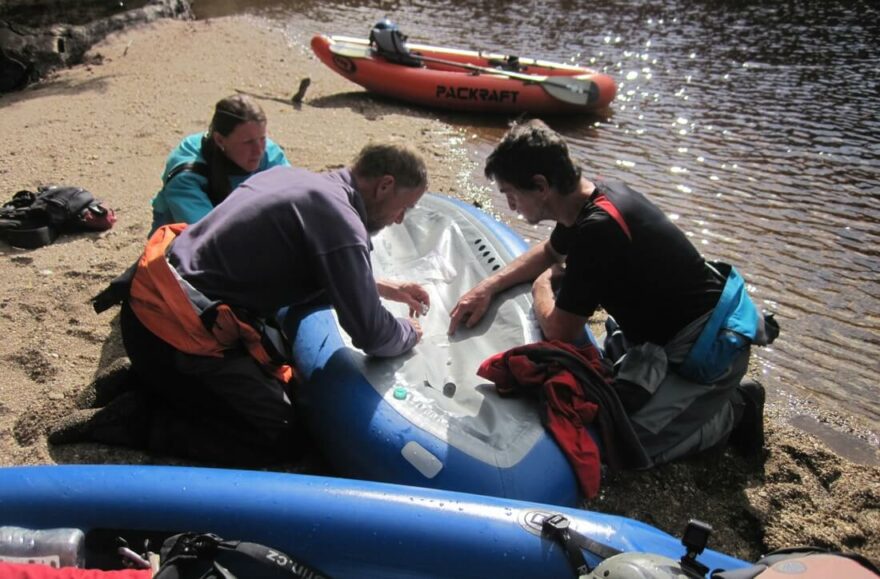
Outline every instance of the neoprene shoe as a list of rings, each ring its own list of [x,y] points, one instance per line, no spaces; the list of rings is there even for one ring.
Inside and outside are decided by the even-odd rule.
[[[738,449],[744,456],[760,456],[764,445],[764,419],[763,415],[765,400],[765,390],[761,384],[753,380],[745,380],[737,387],[737,392],[743,402],[743,410],[739,421],[731,432],[729,439],[729,444]]]
[[[150,412],[145,395],[140,392],[132,391],[120,395],[103,408],[78,409],[66,416],[53,426],[48,435],[48,441],[52,444],[67,444],[81,442],[93,442],[137,448],[145,448],[148,436],[150,420]]]
[[[130,390],[134,387],[135,376],[131,371],[131,363],[127,357],[122,357],[115,360],[105,368],[97,373],[93,381],[78,394],[76,402],[77,408],[97,408],[105,406],[121,394]]]

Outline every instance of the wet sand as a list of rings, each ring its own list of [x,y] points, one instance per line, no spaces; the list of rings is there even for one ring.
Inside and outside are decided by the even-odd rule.
[[[0,244],[0,465],[71,463],[182,464],[176,461],[128,450],[91,444],[49,447],[45,434],[51,423],[83,403],[83,390],[93,377],[123,355],[113,311],[96,316],[88,300],[138,257],[151,220],[149,202],[158,187],[166,155],[185,135],[206,129],[214,101],[238,90],[256,97],[268,114],[270,136],[284,148],[292,164],[318,171],[346,165],[365,142],[391,139],[410,143],[426,154],[434,193],[455,194],[473,189],[467,180],[475,168],[462,144],[468,138],[458,129],[440,123],[431,113],[373,98],[324,67],[303,48],[290,46],[280,31],[269,30],[248,19],[239,17],[195,22],[165,21],[110,37],[91,51],[89,63],[64,71],[22,92],[0,97],[0,189],[5,200],[16,191],[50,183],[82,185],[117,211],[118,223],[110,232],[62,237],[50,246],[28,252]],[[715,527],[710,547],[750,560],[773,548],[804,544],[854,551],[880,560],[880,467],[852,463],[809,434],[789,426],[785,408],[768,407],[766,455],[750,462],[728,451],[643,472],[608,474],[602,495],[585,508],[630,516],[679,535],[689,518],[699,518]],[[294,108],[289,100],[304,76],[313,80],[302,105]]]

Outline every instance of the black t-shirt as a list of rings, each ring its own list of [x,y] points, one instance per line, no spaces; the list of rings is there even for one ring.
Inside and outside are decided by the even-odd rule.
[[[714,308],[724,284],[706,265],[704,259],[683,233],[663,212],[640,193],[619,182],[601,182],[570,228],[557,223],[549,241],[554,250],[566,256],[566,273],[556,300],[557,307],[574,314],[590,317],[600,305],[617,321],[627,338],[634,343],[650,342],[663,345],[687,324]]]

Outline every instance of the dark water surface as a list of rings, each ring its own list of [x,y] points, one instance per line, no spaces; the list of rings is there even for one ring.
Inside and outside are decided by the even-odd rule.
[[[587,175],[622,179],[653,198],[691,238],[707,258],[731,261],[745,275],[757,305],[777,312],[784,333],[773,347],[754,351],[771,398],[790,408],[793,421],[805,429],[828,430],[815,407],[833,408],[854,417],[876,435],[867,437],[868,454],[875,453],[880,423],[880,100],[880,5],[868,0],[757,2],[668,0],[651,3],[639,0],[498,2],[486,0],[397,2],[326,0],[196,0],[194,11],[201,18],[237,13],[257,14],[284,28],[294,43],[305,46],[314,32],[367,36],[372,23],[388,15],[413,41],[504,52],[588,65],[614,75],[620,91],[607,116],[547,119],[568,138]],[[442,120],[466,128],[474,160],[481,161],[505,129],[506,118],[438,114]],[[544,238],[550,228],[520,225],[516,227],[529,238]],[[504,201],[495,195],[494,210],[509,219]],[[476,171],[476,187],[489,187]]]

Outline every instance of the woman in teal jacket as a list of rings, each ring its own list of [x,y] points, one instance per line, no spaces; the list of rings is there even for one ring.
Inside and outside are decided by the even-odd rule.
[[[208,131],[187,136],[169,155],[163,175],[163,187],[153,199],[153,219],[151,234],[160,226],[171,223],[193,223],[199,220],[225,199],[228,194],[251,175],[278,165],[290,165],[280,147],[267,137],[267,123],[265,114],[259,105],[247,96],[237,94],[218,101]]]

